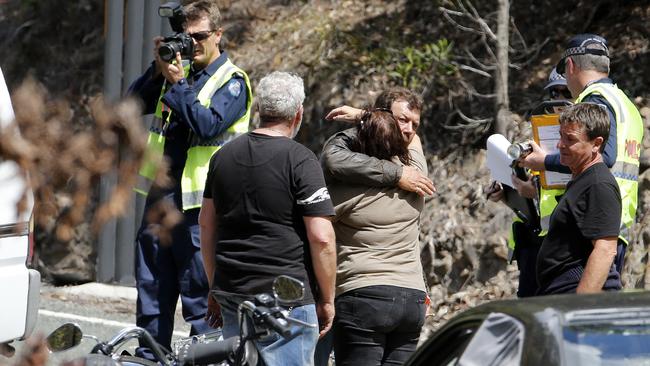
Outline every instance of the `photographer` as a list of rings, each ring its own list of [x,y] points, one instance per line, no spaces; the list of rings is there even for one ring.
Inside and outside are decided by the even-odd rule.
[[[210,330],[206,318],[208,283],[204,270],[200,250],[198,216],[210,158],[223,145],[237,136],[248,131],[252,97],[249,80],[245,72],[233,64],[219,48],[222,33],[220,12],[214,2],[200,0],[181,8],[178,4],[170,3],[161,6],[160,14],[169,18],[176,35],[165,39],[158,37],[154,40],[154,61],[147,71],[130,86],[129,93],[143,100],[145,114],[155,113],[149,133],[147,159],[140,171],[141,178],[135,191],[147,196],[144,219],[137,235],[136,258],[137,305],[136,324],[148,330],[161,345],[170,347],[176,304],[180,293],[185,320],[191,324],[191,335]],[[170,230],[170,242],[161,241],[159,223],[149,219],[166,206],[176,208],[181,221]],[[152,184],[164,159],[169,165],[168,177],[171,183],[163,186]],[[210,319],[219,325],[221,319]]]

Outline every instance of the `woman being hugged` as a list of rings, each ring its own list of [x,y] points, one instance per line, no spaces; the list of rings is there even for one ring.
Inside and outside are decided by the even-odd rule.
[[[417,194],[396,188],[383,188],[353,185],[337,181],[328,186],[336,212],[334,227],[336,235],[338,259],[335,309],[334,344],[337,365],[391,365],[402,364],[415,350],[424,321],[427,295],[420,259],[419,240],[419,216],[424,204],[424,198]],[[380,110],[365,111],[361,122],[357,126],[357,138],[351,150],[381,159],[391,160],[396,163],[418,167],[426,176],[426,164],[419,138],[415,138],[407,145],[396,120],[390,111]]]

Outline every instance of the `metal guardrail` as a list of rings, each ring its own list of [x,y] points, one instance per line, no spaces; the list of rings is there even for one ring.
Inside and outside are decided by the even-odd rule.
[[[153,59],[152,50],[152,39],[159,34],[171,34],[171,30],[166,20],[158,17],[159,0],[105,0],[105,26],[104,84],[103,89],[105,98],[109,101],[117,101],[123,96],[131,82],[143,73]],[[134,271],[135,237],[140,224],[144,205],[144,198],[133,193],[131,202],[124,216],[110,221],[103,228],[98,237],[97,250],[98,254],[96,270],[96,281],[108,283],[116,282],[125,285],[135,285]],[[99,189],[100,201],[106,202],[118,178],[115,172],[102,177]],[[150,123],[150,118],[144,118],[145,123]]]

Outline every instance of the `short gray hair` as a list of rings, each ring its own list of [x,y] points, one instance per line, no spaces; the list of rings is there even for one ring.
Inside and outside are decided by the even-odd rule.
[[[304,85],[302,78],[292,73],[275,71],[261,79],[257,87],[256,94],[261,123],[273,121],[287,121],[293,119],[296,114],[302,106],[305,98]]]
[[[578,67],[582,70],[594,70],[598,72],[609,74],[610,70],[610,60],[608,56],[604,55],[582,54],[576,55],[569,56]],[[606,50],[608,49],[597,44],[591,44],[584,47],[590,49]]]

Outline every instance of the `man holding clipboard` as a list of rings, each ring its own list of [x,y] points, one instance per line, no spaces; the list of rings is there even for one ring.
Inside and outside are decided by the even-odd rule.
[[[514,166],[518,174],[513,174],[511,178],[514,189],[507,186],[502,187],[497,181],[492,182],[486,193],[488,198],[495,202],[503,200],[515,213],[508,240],[508,246],[512,253],[512,258],[516,261],[520,273],[517,294],[519,298],[534,296],[537,292],[536,264],[537,256],[544,235],[540,235],[541,230],[537,204],[539,198],[538,193],[538,184],[539,176],[529,176],[525,169]],[[553,120],[557,123],[557,113],[564,107],[570,104],[571,95],[568,91],[565,78],[557,73],[554,67],[544,88],[550,99],[543,102],[529,113],[533,121],[536,117],[554,116]]]
[[[556,68],[558,72],[566,77],[568,87],[575,99],[575,103],[593,103],[601,105],[606,109],[610,122],[609,138],[602,154],[603,161],[609,167],[619,186],[622,198],[622,211],[621,226],[615,262],[618,273],[622,271],[626,246],[630,237],[629,229],[635,220],[637,203],[639,157],[644,128],[641,117],[636,107],[609,77],[609,51],[606,40],[602,37],[592,34],[583,34],[572,37]],[[533,151],[519,162],[521,166],[534,170],[570,173],[569,169],[561,164],[559,154],[547,154],[536,142],[531,142]],[[557,203],[557,195],[564,192],[548,186],[540,189],[540,219],[543,230],[547,230],[551,214]]]

